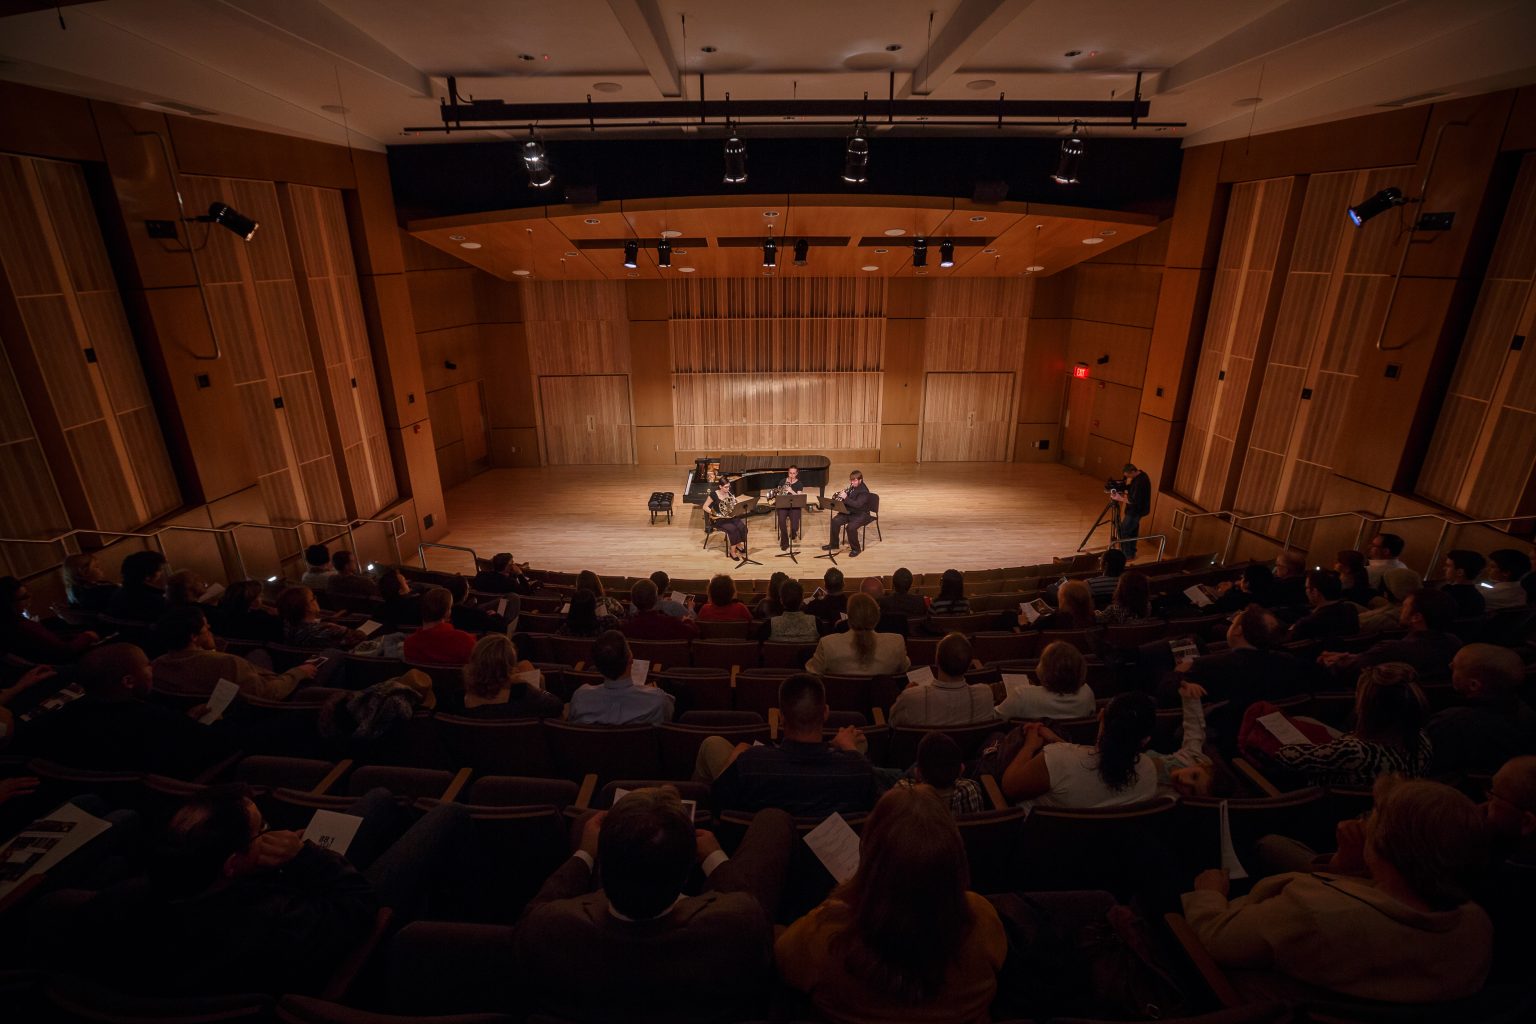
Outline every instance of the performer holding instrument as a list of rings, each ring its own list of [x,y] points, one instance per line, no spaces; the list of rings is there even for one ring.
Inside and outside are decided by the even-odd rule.
[[[791,534],[799,537],[803,510],[799,508],[780,508],[775,510],[781,550],[788,550]],[[787,468],[786,480],[774,489],[770,496],[770,500],[786,495],[804,493],[805,488],[798,475],[798,467],[792,465]]]
[[[738,505],[738,498],[732,493],[729,481],[722,475],[716,482],[716,488],[705,501],[704,510],[715,517],[713,526],[724,533],[729,541],[728,554],[733,559],[745,558],[747,547],[747,525],[744,518],[722,518],[730,515]]]
[[[871,495],[859,470],[855,470],[850,473],[849,488],[836,492],[834,498],[842,501],[847,513],[840,512],[832,517],[830,542],[823,549],[829,551],[837,551],[840,547],[840,532],[846,527],[850,551],[848,557],[857,557],[861,552],[859,545],[859,529],[869,522],[871,517],[868,510],[871,502]]]

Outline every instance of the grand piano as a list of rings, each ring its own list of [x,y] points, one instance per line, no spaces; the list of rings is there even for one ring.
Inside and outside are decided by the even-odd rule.
[[[789,464],[798,466],[800,478],[809,492],[813,487],[825,503],[825,491],[830,475],[830,458],[817,455],[804,455],[791,458],[780,455],[727,454],[696,459],[695,469],[689,472],[683,500],[694,505],[702,505],[715,480],[722,475],[730,479],[732,493],[738,496],[755,496],[766,493],[785,481]],[[771,503],[760,501],[750,514],[765,514],[773,509]]]

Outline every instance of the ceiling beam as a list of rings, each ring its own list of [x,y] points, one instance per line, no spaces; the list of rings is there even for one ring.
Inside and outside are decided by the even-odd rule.
[[[223,8],[230,14],[288,42],[313,48],[400,87],[413,96],[430,97],[433,92],[429,76],[409,63],[355,25],[316,0],[290,0],[276,4],[266,0],[208,0],[215,6]]]
[[[913,70],[909,93],[920,96],[930,95],[1000,31],[1032,4],[1034,0],[963,0]]]
[[[676,63],[657,0],[608,0],[610,8],[631,42],[663,97],[680,97],[682,93],[682,78]]]

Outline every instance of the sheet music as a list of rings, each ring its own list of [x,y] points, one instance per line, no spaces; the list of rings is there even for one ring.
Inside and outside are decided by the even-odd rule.
[[[1220,855],[1221,865],[1231,879],[1247,879],[1248,874],[1238,858],[1233,844],[1229,821],[1228,800],[1222,799],[1219,806],[1220,834]]]
[[[804,841],[838,883],[844,883],[855,874],[859,864],[859,837],[839,814],[835,812],[804,836]]]

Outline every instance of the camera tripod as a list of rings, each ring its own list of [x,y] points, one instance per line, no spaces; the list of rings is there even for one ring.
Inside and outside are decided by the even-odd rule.
[[[1085,548],[1095,532],[1102,526],[1107,524],[1110,529],[1110,536],[1109,543],[1111,547],[1118,543],[1121,523],[1121,503],[1111,498],[1100,513],[1094,523],[1085,535],[1077,550],[1080,552]]]

